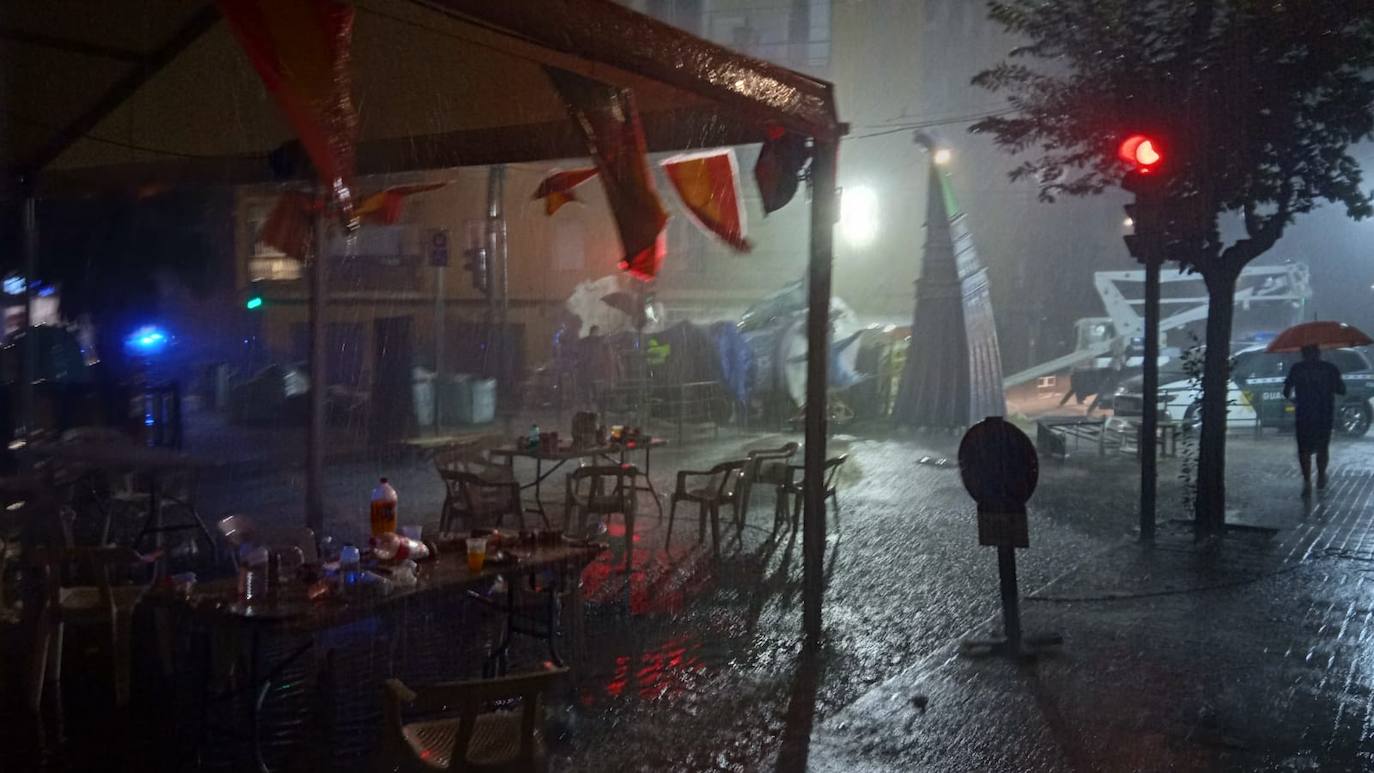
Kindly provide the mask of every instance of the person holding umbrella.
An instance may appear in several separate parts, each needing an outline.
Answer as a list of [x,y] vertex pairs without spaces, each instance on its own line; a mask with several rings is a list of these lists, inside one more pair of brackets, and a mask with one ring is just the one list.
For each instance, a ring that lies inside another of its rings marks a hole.
[[1327,481],[1328,448],[1334,421],[1335,395],[1345,395],[1346,389],[1340,371],[1335,365],[1321,359],[1320,349],[1367,346],[1374,342],[1367,334],[1346,323],[1330,321],[1315,321],[1296,325],[1280,333],[1265,349],[1270,352],[1301,351],[1302,359],[1291,368],[1284,385],[1283,396],[1294,403],[1296,436],[1300,467],[1304,479],[1302,496],[1309,496],[1311,490],[1310,457],[1316,454],[1318,471],[1317,489],[1325,488]]
[[1320,348],[1312,343],[1301,347],[1302,359],[1292,366],[1285,381],[1283,391],[1284,397],[1294,403],[1297,447],[1303,481],[1302,496],[1309,496],[1311,491],[1311,456],[1315,454],[1317,465],[1317,489],[1325,489],[1327,480],[1328,451],[1333,425],[1335,395],[1345,395],[1346,388],[1339,370],[1334,364],[1321,359]]

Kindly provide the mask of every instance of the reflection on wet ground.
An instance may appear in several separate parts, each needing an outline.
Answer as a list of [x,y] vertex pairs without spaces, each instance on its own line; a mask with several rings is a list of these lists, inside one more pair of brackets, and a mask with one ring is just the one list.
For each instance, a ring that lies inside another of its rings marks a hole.
[[[664,549],[666,521],[648,501],[641,503],[633,544],[627,546],[622,521],[614,518],[604,534],[612,548],[584,572],[587,647],[574,679],[550,705],[550,732],[554,770],[799,770],[834,753],[831,743],[818,752],[812,739],[839,716],[853,722],[844,709],[944,648],[997,611],[995,556],[977,547],[972,512],[954,469],[920,461],[950,456],[957,437],[834,439],[831,447],[851,454],[840,481],[840,512],[828,519],[826,640],[808,648],[800,635],[801,581],[800,537],[787,521],[774,526],[772,494],[758,490],[742,533],[722,524],[722,557],[712,556],[709,534],[699,543],[696,508],[679,508],[670,552]],[[1020,555],[1022,591],[1029,593],[1070,572],[1077,564],[1128,538],[1135,519],[1137,484],[1133,459],[1093,456],[1046,463],[1031,514],[1031,548]],[[428,462],[394,460],[386,463],[342,461],[332,466],[326,491],[334,510],[327,529],[344,538],[361,530],[362,514],[348,514],[378,472],[388,473],[402,493],[402,512],[436,512],[443,492]],[[235,510],[293,518],[300,494],[295,470],[202,481],[201,500],[209,512]],[[368,667],[384,672],[400,648],[420,674],[432,663],[472,676],[479,666],[454,642],[420,646],[424,632],[449,624],[437,618],[398,638],[379,631],[354,638],[368,647]],[[1244,518],[1259,511],[1248,504],[1273,495],[1275,460],[1290,456],[1283,439],[1232,445],[1233,500]],[[675,469],[700,469],[753,448],[779,444],[779,436],[733,436],[654,454],[655,485],[671,491]],[[101,738],[111,728],[89,704],[68,712],[68,738]],[[290,693],[283,691],[269,699],[267,714],[282,723],[282,743],[301,737]],[[1184,490],[1171,467],[1160,475],[1164,517],[1180,516]],[[375,727],[380,709],[369,690],[346,696],[359,705],[349,727]],[[513,669],[536,667],[545,654],[531,644],[514,650]],[[485,622],[464,620],[464,647],[481,648]],[[1338,450],[1338,462],[1368,465],[1366,443]],[[1099,573],[1105,583],[1131,566],[1108,564]],[[205,762],[215,763],[233,739],[220,739]],[[1327,512],[1319,505],[1307,513],[1313,529]],[[68,706],[84,686],[68,679]],[[630,550],[634,572],[623,573],[626,550]],[[148,752],[146,744],[130,751],[137,758]],[[910,701],[905,691],[887,700]],[[1348,538],[1334,547],[1360,545]]]

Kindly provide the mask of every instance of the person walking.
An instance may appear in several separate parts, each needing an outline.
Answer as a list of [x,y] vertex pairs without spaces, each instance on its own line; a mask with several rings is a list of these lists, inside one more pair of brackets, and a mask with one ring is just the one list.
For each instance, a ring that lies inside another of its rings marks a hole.
[[1311,495],[1311,456],[1315,453],[1317,462],[1317,489],[1324,489],[1327,482],[1328,449],[1333,427],[1335,395],[1345,395],[1346,389],[1340,371],[1334,364],[1322,360],[1318,346],[1308,345],[1301,349],[1302,359],[1291,368],[1285,381],[1283,390],[1284,398],[1295,403],[1296,437],[1300,468],[1303,476],[1302,496]]

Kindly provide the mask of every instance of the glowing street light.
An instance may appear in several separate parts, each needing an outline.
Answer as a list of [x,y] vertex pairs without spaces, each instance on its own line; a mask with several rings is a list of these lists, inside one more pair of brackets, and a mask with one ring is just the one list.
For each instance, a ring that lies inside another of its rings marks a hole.
[[876,237],[879,226],[878,214],[879,204],[877,195],[870,187],[860,185],[842,189],[840,206],[840,227],[841,233],[850,246],[863,247],[873,242]]
[[934,151],[933,158],[934,163],[941,166],[946,165],[952,160],[952,151],[947,148],[940,148]]

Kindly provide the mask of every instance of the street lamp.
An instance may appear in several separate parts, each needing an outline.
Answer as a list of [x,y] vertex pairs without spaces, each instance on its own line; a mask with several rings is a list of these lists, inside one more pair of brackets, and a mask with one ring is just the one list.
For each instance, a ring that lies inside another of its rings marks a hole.
[[840,205],[840,232],[851,246],[862,247],[869,245],[876,237],[879,225],[878,216],[879,200],[873,189],[862,185],[858,185],[842,189]]
[[933,158],[934,164],[942,166],[947,165],[952,159],[952,151],[947,148],[940,148],[934,151]]

